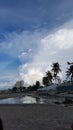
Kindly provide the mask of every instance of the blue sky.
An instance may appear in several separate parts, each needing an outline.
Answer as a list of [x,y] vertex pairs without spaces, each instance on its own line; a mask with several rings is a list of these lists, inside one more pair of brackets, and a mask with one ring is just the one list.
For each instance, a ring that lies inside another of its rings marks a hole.
[[66,62],[69,61],[73,61],[73,56],[72,58],[73,50],[73,0],[0,0],[0,87],[1,89],[5,89],[10,87],[18,80],[23,79],[26,85],[27,84],[31,84],[35,83],[36,79],[41,81],[42,77],[44,76],[46,71],[50,69],[50,65],[54,62],[58,61],[62,66],[63,71],[61,75],[64,79],[64,74],[66,66],[67,68]]

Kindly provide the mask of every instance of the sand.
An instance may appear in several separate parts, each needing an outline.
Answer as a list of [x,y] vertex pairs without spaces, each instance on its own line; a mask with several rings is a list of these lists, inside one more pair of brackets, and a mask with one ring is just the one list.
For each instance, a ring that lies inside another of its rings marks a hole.
[[58,105],[36,104],[32,104],[34,105],[0,105],[0,118],[2,119],[4,130],[71,130],[71,124],[73,121],[73,107],[70,106],[66,107]]
[[9,93],[0,93],[0,99],[12,98],[19,97],[20,97],[26,94],[27,93],[13,93],[7,92]]

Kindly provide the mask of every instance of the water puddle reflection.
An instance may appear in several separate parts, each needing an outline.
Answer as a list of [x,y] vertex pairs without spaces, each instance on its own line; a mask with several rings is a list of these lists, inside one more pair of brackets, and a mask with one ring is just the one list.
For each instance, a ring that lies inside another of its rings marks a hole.
[[0,104],[34,104],[39,103],[40,104],[44,103],[44,98],[41,98],[29,96],[26,96],[22,97],[12,98],[2,99],[0,100]]

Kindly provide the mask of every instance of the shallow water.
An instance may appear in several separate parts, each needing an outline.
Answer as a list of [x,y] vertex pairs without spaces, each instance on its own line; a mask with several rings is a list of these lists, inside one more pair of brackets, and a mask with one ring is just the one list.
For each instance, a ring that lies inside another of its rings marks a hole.
[[37,103],[41,104],[45,103],[45,99],[43,98],[34,97],[30,96],[23,96],[25,97],[20,97],[12,98],[2,99],[0,100],[0,104],[36,104]]
[[0,104],[56,104],[54,103],[59,101],[62,106],[62,100],[60,99],[50,98],[42,96],[44,97],[38,97],[27,95],[23,95],[25,96],[13,98],[1,99],[0,100]]

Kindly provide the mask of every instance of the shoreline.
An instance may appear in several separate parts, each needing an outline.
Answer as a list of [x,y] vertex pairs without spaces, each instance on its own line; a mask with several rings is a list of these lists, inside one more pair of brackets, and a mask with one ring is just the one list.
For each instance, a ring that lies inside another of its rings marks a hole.
[[0,93],[0,99],[4,99],[11,98],[19,97],[25,95],[25,93],[12,93],[8,92],[10,93]]

